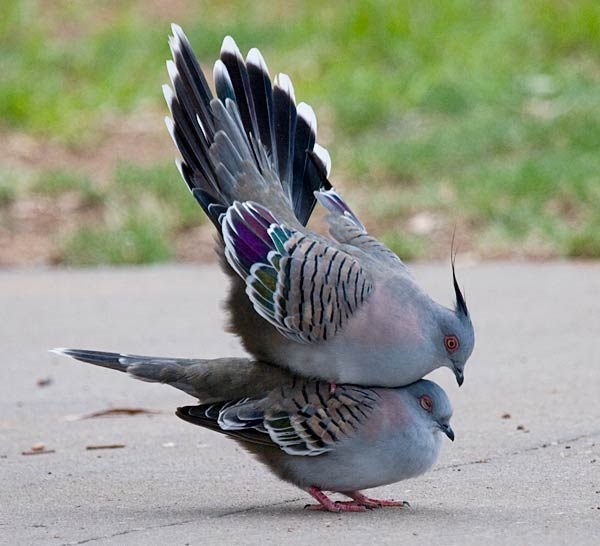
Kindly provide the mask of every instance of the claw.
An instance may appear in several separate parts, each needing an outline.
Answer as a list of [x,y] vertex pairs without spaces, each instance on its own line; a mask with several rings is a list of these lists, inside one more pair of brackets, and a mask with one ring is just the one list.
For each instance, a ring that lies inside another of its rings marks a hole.
[[381,499],[376,499],[368,497],[357,491],[353,492],[345,493],[360,505],[371,508],[392,507],[397,507],[401,508],[406,507],[410,507],[410,504],[406,501],[400,501]]
[[320,503],[316,505],[308,504],[303,507],[306,509],[316,511],[326,511],[338,513],[341,512],[363,512],[384,507],[397,507],[402,508],[411,506],[407,501],[400,501],[381,499],[376,499],[365,496],[359,491],[346,492],[343,494],[353,499],[350,501],[333,501],[321,490],[317,486],[312,486],[306,491]]
[[357,503],[353,501],[339,501],[333,502],[331,506],[325,506],[322,504],[308,504],[303,508],[313,511],[325,511],[337,513],[344,512],[365,512],[372,509],[372,508]]
[[318,488],[314,486],[312,486],[306,491],[320,503],[317,505],[306,505],[305,509],[320,511],[327,511],[336,513],[343,512],[366,512],[367,507],[354,501],[340,502],[334,502],[330,499]]

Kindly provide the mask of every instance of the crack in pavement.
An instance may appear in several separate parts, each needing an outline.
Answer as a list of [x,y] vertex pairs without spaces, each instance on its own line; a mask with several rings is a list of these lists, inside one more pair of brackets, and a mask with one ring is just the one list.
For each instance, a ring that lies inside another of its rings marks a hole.
[[100,536],[92,537],[78,541],[70,542],[61,544],[60,546],[76,546],[100,540],[108,539],[126,535],[142,531],[178,526],[193,522],[194,520],[185,520],[183,521],[173,522],[154,526],[134,528],[125,530],[112,534]]
[[280,501],[273,503],[269,503],[262,505],[249,507],[242,509],[235,510],[221,514],[216,518],[221,518],[233,515],[237,515],[265,508],[278,506],[292,503],[300,501],[304,498],[302,497],[295,497],[297,498],[288,499]]
[[[476,460],[438,466],[432,470],[434,472],[470,466],[472,465],[485,463],[523,454],[542,449],[556,447],[586,439],[600,438],[600,430],[589,433],[534,445],[520,450],[508,452]],[[197,521],[194,519],[167,523],[154,526],[130,529],[124,530],[117,533],[90,538],[78,541],[61,544],[60,546],[77,546],[100,540],[113,538],[143,531],[172,527],[188,524]],[[221,518],[239,515],[266,508],[279,506],[293,503],[301,501],[304,497],[295,497],[280,501],[234,510],[217,515],[215,518]]]
[[[432,471],[434,472],[485,463],[534,451],[541,449],[560,446],[565,444],[577,442],[583,439],[600,437],[600,430],[594,432],[561,439],[550,442],[546,442],[519,450],[496,455],[476,460],[437,466]],[[295,502],[301,501],[303,496],[274,503],[251,507],[233,511],[222,514],[218,517],[223,517],[241,514],[268,507],[272,507]]]
[[573,437],[560,439],[531,446],[519,450],[502,453],[481,459],[438,466],[431,471],[435,472],[447,469],[452,469],[490,462],[505,458],[519,455],[542,449],[556,447],[566,444],[577,442],[584,439],[600,437],[600,430],[591,433],[581,434]]

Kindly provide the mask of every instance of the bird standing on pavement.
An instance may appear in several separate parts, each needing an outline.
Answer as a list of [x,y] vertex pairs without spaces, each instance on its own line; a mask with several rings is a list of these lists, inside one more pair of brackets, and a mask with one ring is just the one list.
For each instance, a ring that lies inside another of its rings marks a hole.
[[[172,115],[165,121],[183,160],[177,162],[182,177],[218,231],[222,266],[232,282],[228,302],[232,331],[240,336],[245,348],[258,359],[287,368],[300,375],[329,382],[396,387],[411,384],[440,366],[452,369],[459,385],[463,382],[464,366],[474,347],[474,332],[469,312],[452,267],[456,304],[451,310],[433,301],[416,283],[405,265],[393,252],[367,233],[366,229],[329,183],[330,159],[327,151],[316,143],[317,123],[313,110],[305,102],[296,105],[292,83],[284,73],[277,76],[273,85],[263,58],[257,49],[250,50],[245,62],[232,38],[226,37],[214,69],[215,99],[188,41],[181,28],[173,24],[170,42],[173,60],[166,62],[172,85],[162,87]],[[323,237],[305,227],[317,201],[327,209],[331,238]]]
[[[435,463],[441,446],[441,433],[455,440],[450,424],[452,409],[445,392],[435,383],[423,379],[404,388],[368,388],[339,384],[333,393],[326,383],[296,378],[283,369],[245,359],[198,360],[158,358],[68,349],[54,349],[57,353],[100,366],[127,372],[138,379],[167,383],[199,399],[203,404],[178,408],[177,415],[188,422],[228,435],[240,443],[281,478],[307,491],[320,503],[309,508],[336,512],[345,511],[355,512],[383,506],[406,506],[404,501],[380,500],[367,497],[360,490],[388,484],[422,474]],[[341,502],[333,502],[323,491],[339,492],[353,500]]]
[[[148,357],[59,348],[58,353],[99,366],[126,372],[139,379],[167,383],[197,398],[201,404],[179,408],[176,415],[189,422],[228,435],[246,447],[281,478],[303,488],[319,502],[315,509],[356,512],[383,506],[405,506],[403,501],[386,501],[368,498],[360,491],[416,476],[431,468],[438,456],[442,434],[455,439],[450,424],[452,409],[444,390],[422,377],[442,365],[451,369],[461,385],[465,364],[473,349],[474,334],[469,312],[452,267],[456,306],[450,310],[433,301],[415,282],[402,260],[371,235],[329,183],[330,157],[316,142],[316,118],[311,108],[302,102],[296,106],[291,80],[280,73],[273,86],[262,56],[253,48],[245,62],[231,37],[226,37],[214,71],[217,99],[212,94],[183,30],[174,24],[170,43],[174,60],[166,62],[172,85],[163,88],[172,116],[166,124],[181,154],[179,170],[193,194],[217,229],[222,266],[232,282],[228,302],[232,328],[256,360],[236,359],[203,360]],[[330,239],[310,231],[306,226],[317,201],[329,211]],[[323,491],[341,492],[352,500],[334,503]]]

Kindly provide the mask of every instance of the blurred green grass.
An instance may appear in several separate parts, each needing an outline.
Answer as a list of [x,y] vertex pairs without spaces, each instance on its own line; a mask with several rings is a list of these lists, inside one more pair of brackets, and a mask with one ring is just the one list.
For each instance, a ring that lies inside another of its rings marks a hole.
[[[203,219],[200,208],[181,181],[172,161],[148,167],[142,167],[133,163],[123,162],[117,164],[109,184],[105,189],[104,223],[92,227],[85,225],[64,239],[60,244],[59,253],[60,261],[71,265],[122,264],[136,264],[162,262],[171,259],[174,254],[172,247],[177,233],[199,224]],[[81,203],[86,204],[86,185],[78,189]],[[67,177],[66,173],[58,173],[55,178]]]
[[64,262],[71,265],[84,266],[103,264],[119,265],[126,264],[144,264],[167,261],[172,257],[172,253],[164,226],[160,224],[160,219],[152,215],[145,215],[136,210],[126,212],[125,216],[120,218],[118,224],[113,226],[82,227],[65,240],[61,248],[61,257]]
[[[552,255],[600,258],[600,4],[597,0],[524,2],[513,0],[354,1],[326,3],[309,0],[283,3],[199,2],[178,18],[205,67],[215,60],[223,35],[232,33],[243,52],[258,45],[274,74],[285,70],[293,79],[298,99],[311,103],[325,124],[325,143],[333,155],[333,176],[359,204],[359,212],[378,224],[376,232],[405,258],[432,255],[431,233],[411,233],[405,229],[410,218],[424,209],[443,221],[449,235],[454,225],[466,230],[475,252],[493,256],[496,249],[520,255],[535,251],[536,244]],[[5,76],[0,81],[0,116],[2,127],[59,139],[73,146],[91,146],[96,128],[108,114],[133,114],[147,107],[162,108],[160,85],[165,79],[164,59],[168,58],[168,20],[154,14],[140,1],[98,3],[6,1],[6,15],[0,24],[0,61]],[[104,203],[123,212],[122,230],[150,232],[152,237],[131,237],[129,245],[169,247],[169,233],[201,221],[196,203],[184,191],[168,206],[154,206],[151,216],[137,212],[144,194],[163,204],[180,185],[174,167],[161,164],[147,170],[132,164],[117,166]],[[72,243],[64,259],[75,264],[113,261],[103,249],[110,237],[86,238],[79,245]],[[168,259],[170,252],[125,253],[115,261]],[[83,259],[78,255],[93,246],[99,249]],[[4,201],[13,198],[9,190],[1,190]],[[145,183],[135,173],[143,169]]]

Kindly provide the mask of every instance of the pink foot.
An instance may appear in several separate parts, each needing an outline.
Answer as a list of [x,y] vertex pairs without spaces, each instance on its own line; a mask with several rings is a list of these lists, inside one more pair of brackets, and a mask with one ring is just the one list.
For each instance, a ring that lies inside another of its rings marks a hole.
[[332,381],[329,385],[329,393],[331,397],[334,393],[335,393],[337,385],[333,382]]
[[365,512],[371,509],[364,506],[353,501],[337,501],[333,502],[331,501],[331,507],[326,507],[320,504],[307,504],[304,508],[313,511],[325,511],[338,513],[343,512]]
[[358,491],[344,493],[355,501],[354,502],[362,506],[369,508],[390,507],[390,506],[397,507],[408,507],[411,505],[406,501],[384,500],[371,498],[364,495]]
[[318,488],[314,486],[312,486],[306,491],[320,503],[317,505],[306,505],[305,508],[312,510],[319,510],[333,512],[337,513],[342,512],[366,512],[367,507],[354,501],[340,502],[335,502],[330,499]]

